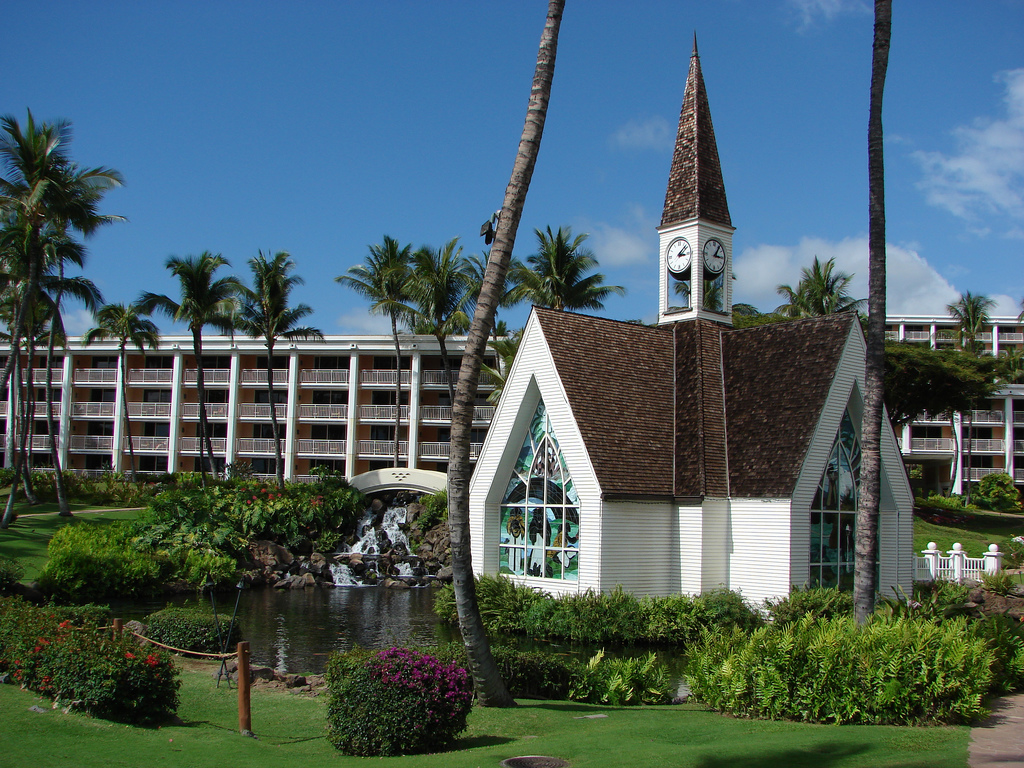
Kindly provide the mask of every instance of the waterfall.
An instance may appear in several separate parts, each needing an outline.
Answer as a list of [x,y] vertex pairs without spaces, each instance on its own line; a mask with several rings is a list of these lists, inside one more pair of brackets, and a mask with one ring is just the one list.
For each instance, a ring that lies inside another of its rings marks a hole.
[[361,586],[361,584],[352,572],[348,565],[338,562],[330,564],[330,570],[336,587],[353,586]]
[[425,586],[427,575],[424,563],[410,552],[409,538],[403,528],[407,524],[409,514],[407,506],[400,502],[389,505],[381,513],[381,503],[376,501],[364,513],[356,525],[354,538],[350,542],[340,544],[332,559],[330,569],[337,587],[372,585],[390,579],[398,579],[412,586]]

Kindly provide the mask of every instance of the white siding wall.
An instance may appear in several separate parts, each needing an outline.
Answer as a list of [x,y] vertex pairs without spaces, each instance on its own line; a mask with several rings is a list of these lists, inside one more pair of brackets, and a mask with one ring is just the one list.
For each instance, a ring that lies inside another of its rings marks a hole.
[[[729,564],[731,548],[730,535],[730,517],[729,500],[723,499],[705,498],[702,511],[702,529],[700,539],[702,543],[702,561],[699,569],[702,591],[728,585],[729,575]],[[687,564],[683,562],[681,567],[686,568]]]
[[679,506],[676,511],[678,522],[678,545],[679,559],[678,566],[680,591],[685,594],[698,594],[702,591],[704,543],[703,538],[704,515],[702,506]]
[[601,589],[607,592],[619,584],[627,591],[637,595],[663,596],[678,593],[680,589],[678,521],[671,502],[605,501],[602,531],[603,549]]
[[881,444],[883,473],[880,506],[880,576],[879,591],[883,596],[899,596],[911,594],[913,585],[913,570],[915,553],[913,549],[913,496],[893,430],[887,424],[883,430]]
[[[741,593],[748,602],[759,604],[768,599],[788,595],[792,583],[791,566],[794,559],[790,500],[786,499],[738,499],[731,502],[731,548],[729,562],[728,587]],[[804,553],[808,549],[805,542]]]
[[543,399],[554,428],[554,432],[579,496],[580,504],[580,561],[578,582],[523,577],[522,582],[555,594],[601,589],[602,509],[601,491],[542,332],[535,316],[531,314],[517,355],[481,451],[470,487],[470,519],[474,572],[498,573],[499,505],[511,477],[511,473],[539,401]]

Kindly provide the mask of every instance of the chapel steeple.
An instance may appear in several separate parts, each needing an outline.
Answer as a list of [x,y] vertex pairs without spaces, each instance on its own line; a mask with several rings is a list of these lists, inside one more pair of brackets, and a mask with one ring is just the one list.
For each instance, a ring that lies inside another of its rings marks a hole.
[[703,317],[720,323],[731,324],[732,235],[734,231],[731,221],[714,130],[695,35],[661,221],[658,231],[660,236],[660,285],[659,322],[664,323]]

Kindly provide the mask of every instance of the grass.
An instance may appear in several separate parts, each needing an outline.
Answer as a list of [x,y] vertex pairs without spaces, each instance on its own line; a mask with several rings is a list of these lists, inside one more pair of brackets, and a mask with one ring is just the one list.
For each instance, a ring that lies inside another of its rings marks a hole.
[[[23,581],[27,583],[37,578],[47,559],[47,545],[54,532],[63,525],[106,525],[116,520],[128,520],[137,518],[142,511],[135,509],[110,509],[94,513],[76,514],[71,518],[61,518],[56,511],[56,505],[41,504],[27,510],[7,530],[0,530],[0,554],[16,560],[25,570]],[[89,507],[85,505],[72,505],[73,511],[77,507],[79,512]]]
[[960,542],[971,557],[980,557],[992,543],[998,544],[1001,550],[1006,551],[1009,540],[1015,536],[1024,534],[1024,515],[1012,515],[981,511],[977,512],[963,511],[950,512],[942,510],[934,510],[938,514],[950,518],[961,518],[962,522],[937,525],[915,516],[914,523],[914,549],[919,554],[932,541],[936,542],[939,550],[944,552],[950,550],[954,542]]
[[[826,726],[733,719],[692,706],[617,708],[560,702],[524,702],[512,710],[476,709],[471,713],[469,730],[452,753],[372,760],[375,766],[413,768],[496,766],[504,758],[519,755],[548,755],[567,759],[574,767],[640,765],[646,768],[767,768],[780,765],[813,768],[852,768],[856,766],[899,766],[903,768],[963,768],[967,763],[968,727],[903,728],[876,726]],[[252,701],[254,740],[237,734],[236,691],[215,687],[209,668],[191,663],[183,677],[179,723],[155,728],[136,728],[51,709],[50,701],[9,685],[0,685],[0,711],[4,712],[4,730],[19,737],[4,740],[4,760],[11,765],[31,765],[35,768],[146,766],[173,768],[234,765],[323,764],[365,767],[369,758],[344,757],[334,750],[325,737],[325,700],[254,688]],[[30,710],[33,704],[46,709],[42,714]]]

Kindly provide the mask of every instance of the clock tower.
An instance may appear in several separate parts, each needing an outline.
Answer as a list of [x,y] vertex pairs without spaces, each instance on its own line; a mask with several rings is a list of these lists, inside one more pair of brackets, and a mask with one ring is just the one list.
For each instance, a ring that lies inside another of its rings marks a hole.
[[729,213],[720,163],[695,37],[679,123],[661,223],[659,227],[659,324],[702,317],[731,326],[732,288],[732,235],[734,231]]

